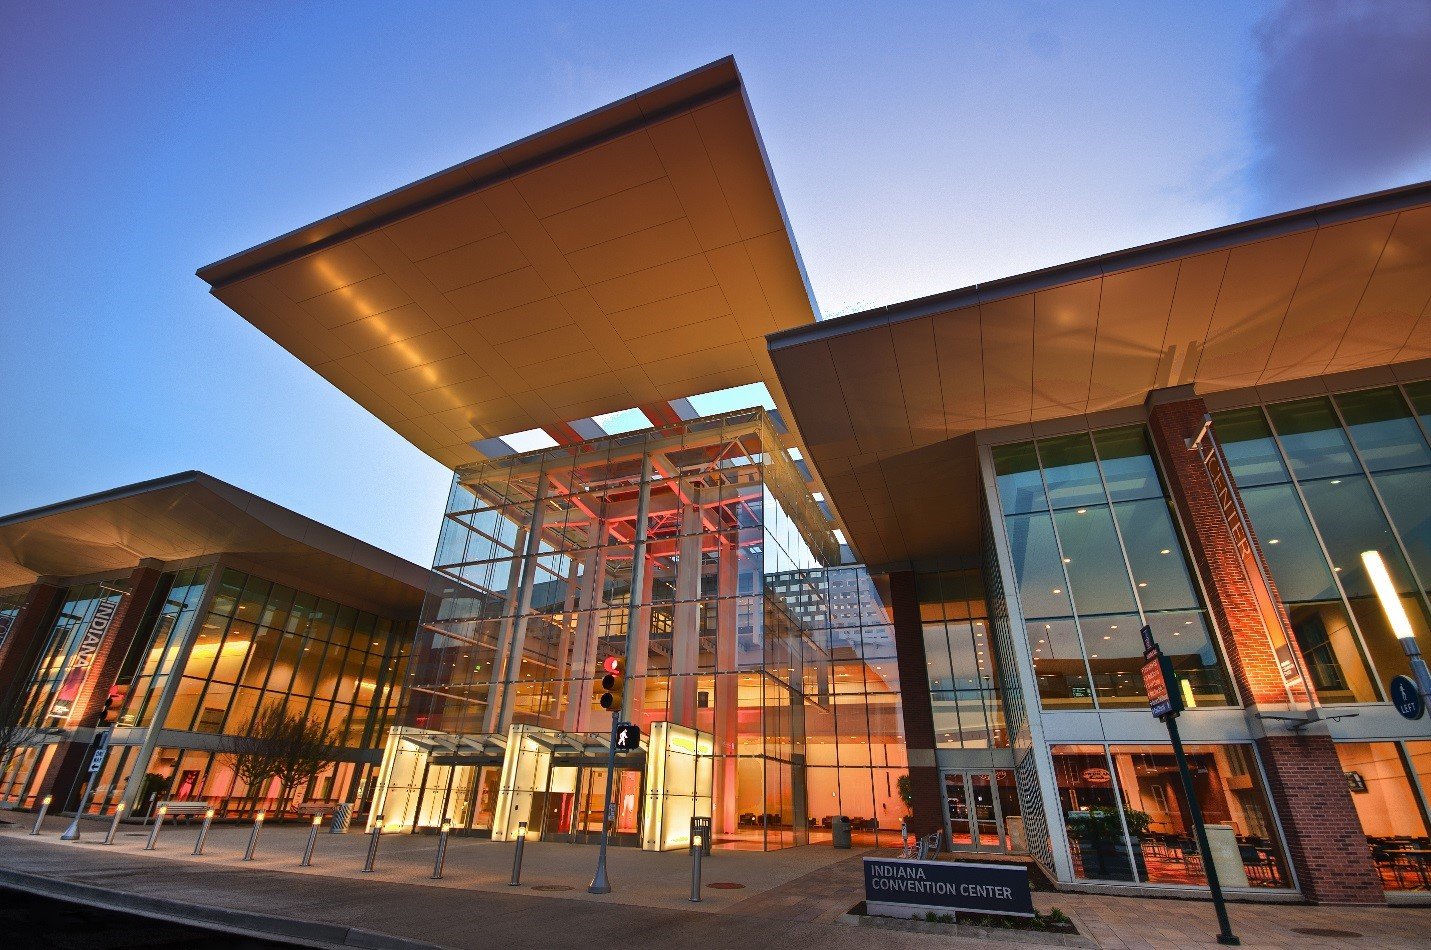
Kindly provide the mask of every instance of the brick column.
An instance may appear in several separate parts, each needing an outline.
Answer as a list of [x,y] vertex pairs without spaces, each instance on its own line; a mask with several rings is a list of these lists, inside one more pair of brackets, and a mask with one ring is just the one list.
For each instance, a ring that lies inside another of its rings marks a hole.
[[32,584],[4,642],[0,647],[0,702],[8,701],[13,697],[17,698],[29,684],[38,655],[62,595],[63,588],[47,578],[39,578]]
[[909,763],[908,769],[912,796],[912,815],[908,823],[910,833],[922,836],[944,829],[942,789],[936,759],[931,697],[928,687],[928,672],[923,640],[923,632],[914,573],[910,571],[888,573],[898,669],[901,687],[900,693]]
[[[1192,558],[1207,591],[1208,603],[1231,674],[1244,701],[1254,735],[1261,731],[1258,706],[1287,709],[1290,695],[1265,623],[1291,631],[1284,607],[1270,579],[1264,590],[1255,565],[1266,564],[1251,525],[1245,526],[1254,563],[1250,579],[1242,551],[1224,515],[1224,505],[1198,453],[1187,448],[1187,440],[1198,437],[1208,409],[1189,387],[1153,392],[1148,399],[1149,430],[1169,491],[1187,534]],[[1327,735],[1282,733],[1260,737],[1256,743],[1302,891],[1311,901],[1331,903],[1384,903],[1384,895],[1331,739]],[[1311,683],[1291,687],[1291,700],[1305,703]],[[1294,640],[1290,644],[1293,658],[1305,669]],[[1229,478],[1227,491],[1237,493]]]
[[[158,585],[161,575],[158,562],[145,560],[128,577],[128,592],[121,597],[109,627],[92,660],[84,682],[75,700],[74,710],[66,725],[70,730],[97,727],[108,694],[118,675],[119,669],[134,640]],[[78,807],[78,802],[61,800],[74,788],[77,794],[80,784],[74,780],[85,763],[83,754],[89,746],[89,739],[61,742],[37,790],[39,794],[49,793],[56,796],[57,811]]]

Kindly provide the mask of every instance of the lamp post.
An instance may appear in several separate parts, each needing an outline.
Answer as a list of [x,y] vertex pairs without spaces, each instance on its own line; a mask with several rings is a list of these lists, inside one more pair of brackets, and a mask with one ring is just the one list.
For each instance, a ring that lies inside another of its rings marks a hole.
[[1424,702],[1431,702],[1431,672],[1421,654],[1413,628],[1380,552],[1375,549],[1361,552],[1361,559],[1389,624],[1409,659],[1414,678]]
[[527,822],[519,822],[516,834],[517,839],[515,848],[512,872],[509,886],[519,886],[521,873],[523,853],[528,827]]

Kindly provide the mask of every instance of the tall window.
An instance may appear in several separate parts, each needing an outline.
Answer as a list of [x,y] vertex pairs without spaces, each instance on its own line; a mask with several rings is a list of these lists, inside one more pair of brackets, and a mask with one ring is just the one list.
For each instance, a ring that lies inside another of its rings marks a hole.
[[1429,645],[1427,585],[1431,578],[1431,451],[1426,426],[1431,419],[1431,383],[1423,382],[1237,409],[1214,414],[1215,429],[1249,513],[1320,699],[1328,703],[1378,701],[1391,677],[1409,671],[1407,659],[1390,628],[1362,561],[1362,552],[1379,551],[1419,640]]
[[936,743],[940,748],[988,748],[1009,746],[998,686],[997,672],[980,574],[977,570],[919,574],[917,582]]
[[992,450],[998,493],[1042,703],[1047,708],[1123,708],[1146,704],[1140,671],[1143,649],[1139,629],[1146,622],[1173,663],[1179,688],[1188,707],[1229,705],[1234,697],[1142,426],[1127,426],[997,446]]

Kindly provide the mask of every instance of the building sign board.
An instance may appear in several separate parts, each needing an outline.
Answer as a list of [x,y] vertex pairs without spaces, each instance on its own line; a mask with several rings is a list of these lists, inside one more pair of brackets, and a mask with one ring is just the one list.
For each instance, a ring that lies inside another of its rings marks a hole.
[[49,711],[49,717],[63,721],[67,720],[73,712],[75,702],[99,648],[102,644],[117,610],[117,603],[107,599],[97,605],[94,615],[85,629],[80,643],[70,661],[64,677]]
[[1027,868],[1021,865],[986,864],[966,862],[924,861],[892,858],[865,857],[863,861],[867,914],[908,918],[914,912],[948,913],[956,911],[1026,917],[1034,914]]
[[1171,666],[1153,637],[1150,627],[1146,624],[1140,630],[1145,648],[1142,675],[1145,690],[1151,713],[1161,721],[1177,715],[1182,711],[1181,696],[1169,688],[1169,683],[1173,678]]
[[1390,680],[1389,689],[1391,701],[1400,715],[1409,720],[1418,720],[1425,714],[1425,703],[1416,682],[1406,675],[1397,675]]

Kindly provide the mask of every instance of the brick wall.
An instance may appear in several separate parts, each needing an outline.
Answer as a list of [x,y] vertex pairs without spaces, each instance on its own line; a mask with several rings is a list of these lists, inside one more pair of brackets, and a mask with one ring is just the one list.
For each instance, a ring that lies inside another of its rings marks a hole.
[[909,771],[912,801],[912,816],[909,821],[909,832],[922,836],[944,829],[942,788],[935,758],[935,739],[923,636],[914,572],[892,572],[888,575],[907,749],[910,757]]
[[[1202,400],[1194,397],[1149,401],[1149,429],[1170,493],[1187,533],[1193,560],[1206,588],[1208,602],[1233,679],[1251,715],[1259,705],[1286,706],[1290,697],[1264,624],[1264,613],[1202,461],[1185,443],[1201,430],[1207,410]],[[1312,901],[1338,903],[1383,903],[1385,898],[1330,737],[1284,733],[1259,739],[1257,746],[1303,894]],[[1291,629],[1276,589],[1269,583],[1274,622]],[[1261,547],[1247,526],[1255,557],[1262,559]],[[1308,693],[1296,688],[1291,698],[1305,703]]]

